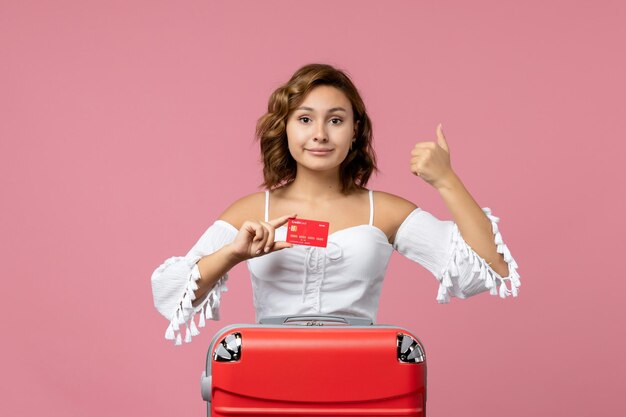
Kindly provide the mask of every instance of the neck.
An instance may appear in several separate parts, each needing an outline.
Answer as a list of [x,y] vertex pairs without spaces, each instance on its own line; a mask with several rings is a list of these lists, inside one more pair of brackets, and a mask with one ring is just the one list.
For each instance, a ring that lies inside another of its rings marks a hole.
[[302,167],[298,167],[295,180],[289,184],[289,192],[294,197],[306,200],[330,200],[342,196],[341,189],[341,184],[338,169],[326,172],[312,171]]

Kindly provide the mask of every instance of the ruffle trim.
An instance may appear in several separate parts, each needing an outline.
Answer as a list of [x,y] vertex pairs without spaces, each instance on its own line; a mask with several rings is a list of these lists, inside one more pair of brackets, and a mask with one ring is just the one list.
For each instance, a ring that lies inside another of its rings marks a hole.
[[[453,286],[452,279],[460,277],[459,266],[468,262],[472,265],[473,280],[477,277],[484,282],[485,288],[489,289],[491,295],[498,295],[502,298],[509,296],[518,297],[518,289],[521,284],[519,275],[516,270],[518,266],[504,242],[497,225],[500,219],[492,215],[490,208],[481,208],[491,222],[494,239],[498,253],[503,254],[505,261],[508,265],[509,273],[508,277],[502,277],[488,265],[486,261],[482,258],[464,241],[456,224],[454,226],[452,237],[453,252],[450,261],[439,277],[440,284],[436,300],[440,303],[450,303],[450,290]],[[505,282],[510,281],[509,288]]]
[[[198,288],[197,282],[200,278],[200,271],[195,263],[191,270],[187,287],[165,333],[165,339],[169,340],[173,340],[175,345],[177,346],[182,344],[183,333],[182,329],[184,326],[185,332],[184,339],[186,344],[192,342],[192,337],[200,334],[198,327],[205,327],[205,319],[219,320],[219,310],[221,293],[229,291],[226,285],[228,274],[224,274],[216,283],[206,296],[200,305],[193,307],[192,302],[196,299],[195,292]],[[199,312],[199,318],[198,323],[196,326],[195,317]]]

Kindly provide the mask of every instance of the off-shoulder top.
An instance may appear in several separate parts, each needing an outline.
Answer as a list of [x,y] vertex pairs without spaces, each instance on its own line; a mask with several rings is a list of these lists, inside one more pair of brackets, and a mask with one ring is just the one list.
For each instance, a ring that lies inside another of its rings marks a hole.
[[[487,290],[504,298],[509,295],[517,296],[520,283],[517,265],[503,241],[497,224],[499,220],[487,207],[482,210],[490,220],[498,253],[502,253],[509,268],[509,276],[501,277],[462,238],[456,224],[451,221],[442,221],[420,208],[411,212],[397,230],[393,246],[388,240],[384,232],[373,224],[374,214],[373,192],[369,190],[370,212],[369,223],[338,230],[330,234],[325,248],[300,245],[247,260],[252,284],[256,320],[268,316],[294,314],[327,314],[366,317],[375,322],[384,276],[393,250],[420,264],[433,274],[440,283],[436,300],[441,303],[449,303],[450,297],[465,298]],[[154,271],[151,278],[155,308],[170,321],[164,337],[181,345],[183,328],[186,342],[199,333],[198,328],[205,326],[205,319],[219,320],[221,293],[227,290],[225,283],[228,278],[226,273],[196,306],[192,305],[200,274],[196,264],[200,258],[214,252],[233,241],[238,231],[233,225],[218,219],[200,238],[185,257],[170,257]],[[276,229],[275,240],[280,241],[286,239],[286,226]],[[265,202],[265,221],[269,219],[269,190]]]

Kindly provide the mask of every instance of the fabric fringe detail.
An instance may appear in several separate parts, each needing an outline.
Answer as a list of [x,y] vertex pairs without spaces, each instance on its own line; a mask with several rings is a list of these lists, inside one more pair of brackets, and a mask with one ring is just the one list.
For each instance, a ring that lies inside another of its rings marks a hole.
[[171,318],[170,327],[171,327],[173,331],[178,331],[179,327],[179,323],[177,318],[178,316],[178,310],[177,310],[174,315],[172,319]]
[[206,324],[205,319],[205,314],[204,309],[206,308],[206,304],[205,303],[199,313],[199,318],[198,327],[202,328],[205,327]]
[[165,339],[168,340],[174,340],[175,338],[175,336],[173,328],[172,323],[170,323],[166,331],[165,335]]
[[198,327],[197,329],[193,316],[192,319],[190,321],[190,326],[189,326],[191,333],[192,336],[196,336],[200,334],[199,333]]
[[[436,299],[440,303],[448,303],[450,299],[450,291],[453,286],[452,279],[460,276],[459,265],[469,262],[472,266],[472,273],[484,282],[485,288],[489,289],[490,295],[498,295],[502,298],[509,296],[518,297],[518,289],[521,284],[519,275],[516,270],[518,266],[504,242],[497,224],[500,219],[492,215],[490,208],[483,208],[482,210],[491,222],[494,239],[498,253],[503,255],[505,261],[508,265],[509,273],[508,277],[502,277],[496,272],[464,241],[456,224],[454,226],[452,237],[453,252],[450,261],[438,278],[440,282]],[[509,280],[510,288],[506,285]]]
[[[219,320],[219,310],[221,293],[227,291],[226,282],[228,278],[228,274],[222,276],[206,296],[200,305],[194,307],[192,301],[196,299],[194,291],[198,289],[197,281],[201,278],[197,267],[193,267],[189,277],[189,282],[178,306],[166,330],[165,335],[165,340],[173,340],[175,346],[182,345],[182,331],[181,326],[184,325],[185,329],[185,335],[184,340],[186,344],[192,342],[192,337],[200,334],[198,327],[205,327],[207,319]],[[200,316],[196,327],[195,317],[198,312]]]
[[183,301],[182,303],[185,309],[192,309],[192,302],[188,291],[183,297]]

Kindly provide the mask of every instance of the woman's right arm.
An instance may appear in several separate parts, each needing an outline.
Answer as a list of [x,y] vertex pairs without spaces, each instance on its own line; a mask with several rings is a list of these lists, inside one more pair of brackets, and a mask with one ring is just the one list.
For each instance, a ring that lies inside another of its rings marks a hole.
[[[151,278],[152,289],[155,308],[170,322],[165,333],[165,339],[174,340],[177,345],[182,343],[183,330],[186,330],[185,341],[190,343],[192,336],[199,334],[194,318],[199,314],[198,326],[203,327],[206,319],[219,320],[219,309],[221,294],[227,290],[226,283],[228,276],[227,272],[229,268],[225,266],[222,274],[213,277],[208,274],[202,277],[198,263],[204,258],[219,259],[224,250],[235,238],[238,232],[235,227],[224,221],[217,221],[205,231],[197,242],[185,256],[174,256],[167,259],[158,267],[154,271]],[[217,262],[212,262],[216,272],[220,267]],[[203,294],[198,297],[197,292]]]
[[203,257],[196,263],[200,277],[196,282],[198,289],[195,290],[195,300],[193,304],[196,307],[199,303],[210,290],[215,287],[220,278],[226,275],[230,269],[231,269],[241,261],[235,254],[230,243],[215,252]]
[[177,345],[182,343],[182,330],[186,328],[185,341],[190,343],[192,336],[199,334],[194,318],[199,312],[198,327],[203,327],[206,319],[218,320],[221,293],[227,291],[226,284],[229,270],[239,262],[291,246],[285,242],[274,242],[274,229],[287,222],[292,215],[284,216],[267,222],[243,220],[254,212],[249,209],[258,205],[255,201],[250,205],[251,196],[235,203],[224,212],[218,221],[214,223],[184,257],[170,257],[152,273],[152,284],[154,303],[158,311],[170,321],[165,334],[166,339],[175,341]]
[[[196,299],[201,299],[217,282],[224,275],[233,267],[240,262],[292,246],[286,242],[274,242],[275,229],[286,223],[290,218],[295,217],[295,213],[267,221],[244,221],[232,243],[226,245],[217,251],[201,258],[197,263],[200,278],[197,282],[198,288],[195,292]],[[221,219],[228,216],[222,215]]]

